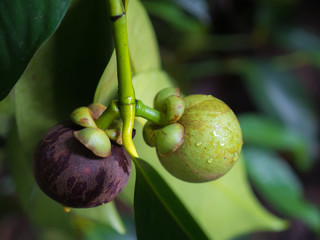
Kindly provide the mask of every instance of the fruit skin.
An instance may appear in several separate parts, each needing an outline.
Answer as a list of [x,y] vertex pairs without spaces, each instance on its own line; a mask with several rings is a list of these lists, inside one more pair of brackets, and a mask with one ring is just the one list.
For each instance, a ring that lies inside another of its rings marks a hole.
[[97,206],[109,202],[115,198],[126,185],[131,171],[131,161],[125,150],[119,145],[112,143],[111,155],[105,158],[97,157],[77,140],[73,135],[73,131],[81,129],[71,122],[64,122],[50,129],[40,141],[35,151],[33,169],[35,178],[40,188],[51,198],[65,206],[76,208],[87,208]]
[[185,108],[184,112],[178,123],[182,124],[185,128],[185,136],[184,141],[180,147],[168,156],[161,156],[158,152],[158,156],[163,166],[173,175],[182,180],[190,182],[205,182],[217,179],[227,173],[235,164],[240,154],[243,142],[239,123],[235,115],[229,107],[220,100],[210,95],[191,95],[184,98]]

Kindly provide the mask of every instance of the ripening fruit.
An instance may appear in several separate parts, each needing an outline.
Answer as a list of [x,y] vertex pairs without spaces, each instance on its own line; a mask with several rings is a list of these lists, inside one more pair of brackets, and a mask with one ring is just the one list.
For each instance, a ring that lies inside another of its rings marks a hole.
[[96,156],[73,136],[73,132],[81,128],[70,122],[64,122],[50,129],[40,141],[35,151],[33,169],[35,178],[40,188],[51,198],[65,206],[76,208],[85,208],[97,206],[111,201],[116,197],[125,186],[128,180],[131,169],[131,161],[125,150],[119,145],[112,143],[110,156],[104,158]]
[[214,180],[227,173],[235,164],[240,154],[243,142],[241,131],[237,118],[230,108],[222,101],[210,95],[191,95],[184,98],[185,109],[183,114],[178,122],[185,128],[185,134],[183,142],[178,149],[168,154],[163,155],[158,150],[160,146],[156,146],[159,158],[163,166],[173,175],[180,179],[190,182],[204,182]]

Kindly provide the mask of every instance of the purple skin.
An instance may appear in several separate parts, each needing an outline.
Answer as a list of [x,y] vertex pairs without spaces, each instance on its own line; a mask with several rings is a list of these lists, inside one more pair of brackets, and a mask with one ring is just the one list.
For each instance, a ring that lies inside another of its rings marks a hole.
[[131,170],[131,160],[124,148],[112,142],[112,154],[105,158],[97,157],[77,140],[73,137],[73,131],[81,128],[70,122],[65,122],[52,127],[40,141],[35,151],[33,169],[36,181],[41,189],[51,198],[65,206],[75,208],[85,208],[94,207],[112,201],[122,190],[126,186]]

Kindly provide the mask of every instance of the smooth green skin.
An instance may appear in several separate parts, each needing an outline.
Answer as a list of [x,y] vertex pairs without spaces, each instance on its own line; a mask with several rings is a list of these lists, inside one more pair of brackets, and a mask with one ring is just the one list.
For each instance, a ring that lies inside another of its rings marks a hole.
[[184,98],[185,108],[184,114],[178,122],[185,127],[185,138],[183,144],[174,152],[168,156],[164,157],[159,154],[157,154],[163,166],[174,176],[182,180],[190,182],[205,182],[217,179],[227,173],[235,164],[240,154],[243,142],[239,123],[235,115],[229,107],[220,100],[209,95],[191,95]]

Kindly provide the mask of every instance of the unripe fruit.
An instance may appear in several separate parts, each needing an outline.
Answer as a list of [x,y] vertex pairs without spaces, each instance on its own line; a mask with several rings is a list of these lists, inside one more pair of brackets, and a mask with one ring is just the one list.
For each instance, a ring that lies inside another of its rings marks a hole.
[[214,180],[220,177],[229,171],[236,162],[240,154],[243,142],[241,131],[237,118],[230,108],[220,100],[209,95],[191,95],[184,98],[185,109],[183,114],[178,123],[185,127],[185,135],[183,143],[177,150],[166,156],[162,156],[158,152],[158,156],[163,166],[172,174],[178,178],[190,182],[204,182]]
[[96,156],[73,136],[73,132],[81,128],[70,122],[65,122],[55,126],[47,132],[38,145],[35,152],[33,169],[35,178],[40,188],[50,197],[65,206],[77,208],[85,208],[97,206],[111,201],[116,197],[125,186],[128,180],[131,169],[131,161],[128,155],[122,147],[113,143],[111,149],[112,154],[110,156],[103,158]]

